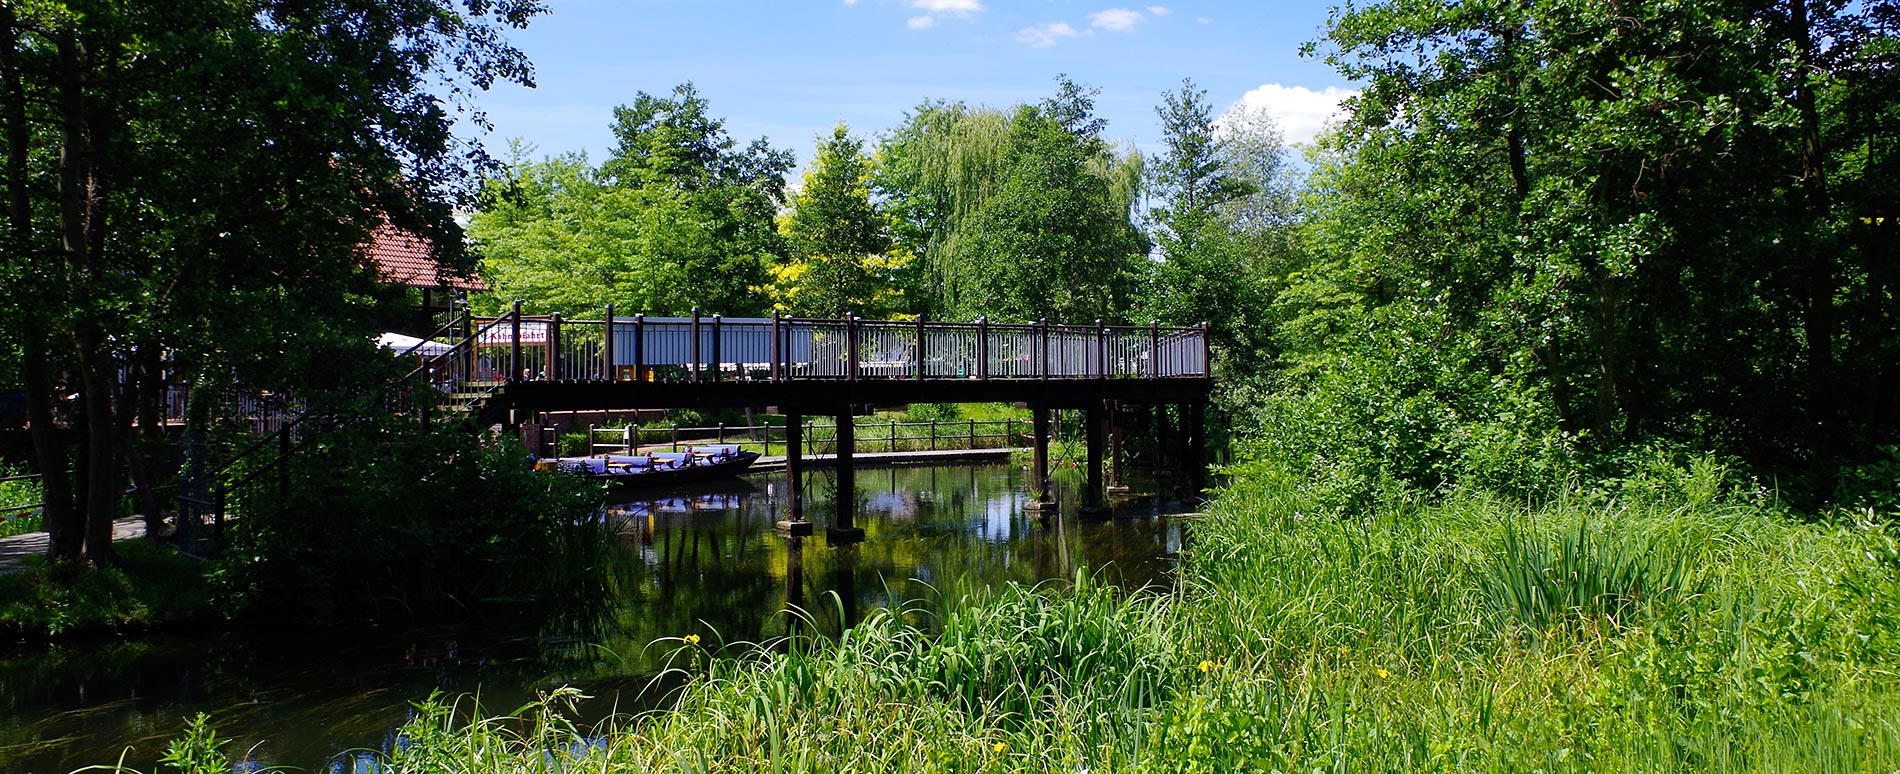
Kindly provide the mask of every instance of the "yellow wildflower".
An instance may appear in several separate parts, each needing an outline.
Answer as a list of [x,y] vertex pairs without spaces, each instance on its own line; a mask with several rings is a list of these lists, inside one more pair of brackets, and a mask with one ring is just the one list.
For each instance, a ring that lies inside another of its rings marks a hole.
[[1009,749],[1008,743],[1002,741],[998,741],[993,744],[992,751],[998,754],[1006,753]]
[[1383,668],[1377,668],[1376,671],[1377,676],[1381,678],[1386,678],[1390,677],[1389,671]]
[[1202,660],[1197,666],[1198,670],[1204,673],[1208,672],[1213,669],[1217,668],[1218,665],[1214,662],[1210,660]]
[[697,645],[700,641],[700,637],[696,634],[688,634],[683,639],[684,642],[689,645]]

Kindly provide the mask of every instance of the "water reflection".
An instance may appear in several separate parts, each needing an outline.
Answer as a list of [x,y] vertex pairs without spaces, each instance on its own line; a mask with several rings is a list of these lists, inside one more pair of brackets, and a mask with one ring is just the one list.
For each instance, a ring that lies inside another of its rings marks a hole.
[[[129,746],[126,764],[147,771],[190,713],[208,712],[233,751],[252,750],[257,763],[341,772],[367,771],[361,750],[389,750],[411,704],[435,692],[479,694],[484,707],[510,711],[541,691],[572,684],[594,697],[581,710],[594,717],[644,708],[657,693],[651,680],[682,636],[696,633],[703,645],[782,642],[804,625],[835,633],[875,605],[931,605],[939,595],[1006,582],[1064,582],[1084,567],[1126,587],[1166,583],[1182,539],[1173,502],[1139,498],[1117,506],[1124,518],[1085,525],[1068,513],[1044,523],[1023,512],[1029,475],[1009,465],[870,468],[857,473],[858,525],[867,532],[864,543],[830,546],[821,538],[786,538],[774,530],[785,509],[783,474],[757,476],[710,490],[653,493],[609,504],[604,522],[617,546],[602,578],[611,602],[585,623],[540,614],[491,618],[470,625],[422,630],[368,626],[234,632],[59,645],[0,653],[0,771],[64,773],[82,765],[113,762]],[[808,471],[807,513],[829,515],[837,484],[829,471]],[[807,615],[786,615],[786,606],[806,609]]]

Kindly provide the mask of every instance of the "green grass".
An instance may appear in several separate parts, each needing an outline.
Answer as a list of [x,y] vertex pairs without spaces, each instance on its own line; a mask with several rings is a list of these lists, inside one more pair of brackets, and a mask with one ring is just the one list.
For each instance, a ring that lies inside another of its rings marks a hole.
[[594,744],[559,717],[564,694],[470,726],[440,703],[422,710],[391,762],[394,771],[1016,771],[1299,772],[1322,771],[1893,771],[1900,763],[1900,537],[1873,512],[1802,521],[1737,486],[1717,464],[1658,469],[1533,505],[1462,490],[1431,498],[1393,494],[1361,513],[1327,509],[1273,465],[1245,464],[1195,527],[1177,593],[1117,592],[1082,579],[1068,588],[1009,588],[947,594],[935,610],[879,611],[840,637],[801,641],[787,652],[669,641],[677,667],[695,674],[671,710],[621,720]]
[[[0,509],[35,504],[43,500],[38,480],[0,481]],[[42,522],[38,513],[14,511],[0,514],[0,537],[4,537],[40,531]],[[27,470],[0,464],[0,479],[27,474]]]

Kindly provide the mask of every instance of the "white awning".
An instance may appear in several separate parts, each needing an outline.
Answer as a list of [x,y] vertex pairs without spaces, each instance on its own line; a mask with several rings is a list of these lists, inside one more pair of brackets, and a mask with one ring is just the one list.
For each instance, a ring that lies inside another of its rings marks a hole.
[[386,331],[376,339],[379,346],[400,355],[406,353],[412,356],[433,356],[446,353],[453,349],[451,345]]

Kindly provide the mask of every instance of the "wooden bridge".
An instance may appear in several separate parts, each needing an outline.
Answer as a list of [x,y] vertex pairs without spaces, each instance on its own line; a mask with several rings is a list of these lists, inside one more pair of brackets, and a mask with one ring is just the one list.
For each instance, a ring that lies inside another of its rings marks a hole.
[[[840,489],[850,487],[851,417],[868,406],[919,403],[1006,402],[1025,404],[1034,410],[1036,479],[1046,481],[1049,410],[1087,411],[1089,459],[1088,506],[1101,507],[1103,446],[1122,435],[1112,422],[1123,404],[1175,405],[1191,480],[1199,469],[1203,411],[1211,388],[1206,327],[1029,324],[963,323],[786,318],[725,318],[695,313],[688,317],[617,316],[609,306],[600,320],[567,320],[558,315],[528,316],[517,303],[510,312],[495,318],[462,317],[431,339],[448,338],[452,343],[428,342],[404,355],[418,357],[426,379],[485,420],[520,427],[547,412],[593,410],[768,407],[787,415],[793,428],[804,414],[839,416]],[[794,486],[786,526],[791,531],[809,530],[796,489],[801,460],[795,452],[786,462]],[[830,526],[832,539],[848,539],[853,532],[846,498],[840,498],[840,513]]]

